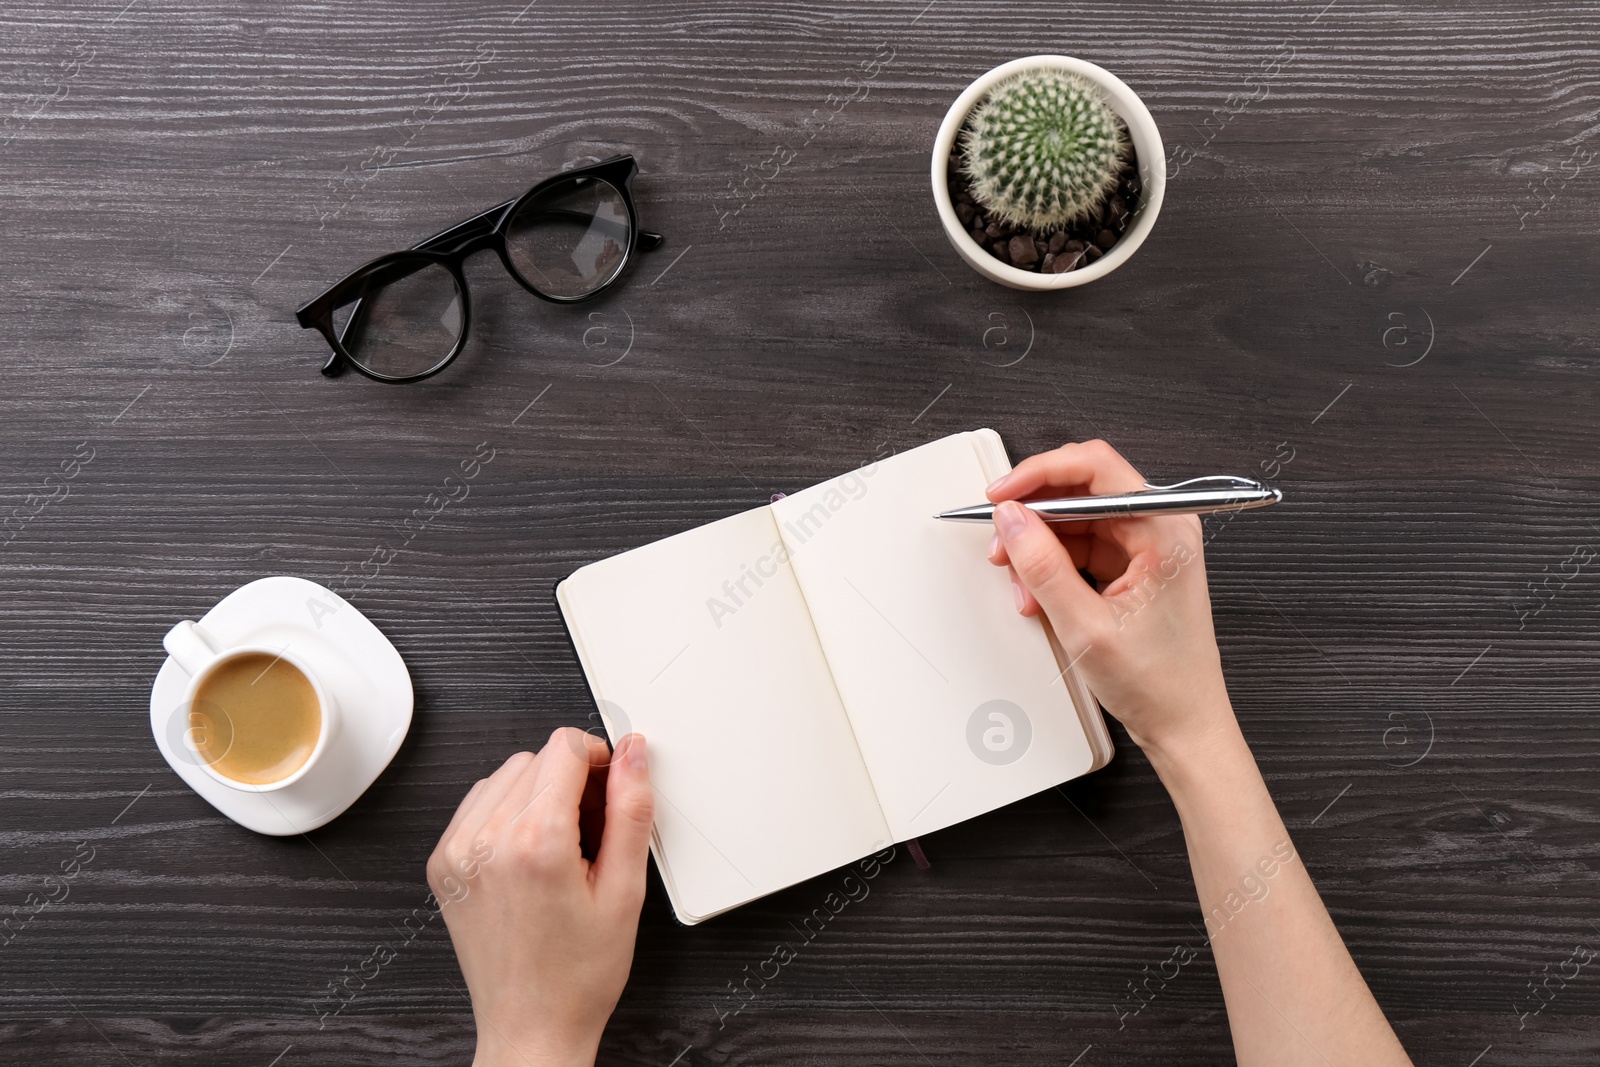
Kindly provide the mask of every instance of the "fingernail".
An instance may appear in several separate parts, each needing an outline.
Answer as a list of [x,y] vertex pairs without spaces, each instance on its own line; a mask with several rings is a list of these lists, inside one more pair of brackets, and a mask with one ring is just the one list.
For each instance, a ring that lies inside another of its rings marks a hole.
[[1023,590],[1019,584],[1013,582],[1012,586],[1014,603],[1017,611],[1020,613],[1024,610],[1026,604]]
[[630,738],[626,758],[630,768],[637,770],[647,769],[647,758],[644,735],[634,734]]
[[998,534],[992,539],[988,549],[988,557],[993,558],[998,552],[1001,545],[1001,540]]
[[994,521],[1000,538],[1008,542],[1022,533],[1026,525],[1026,520],[1022,506],[1014,502],[1006,501],[997,506],[994,516]]
[[986,494],[991,496],[997,492],[1008,480],[1010,476],[1008,473],[995,480],[986,487]]

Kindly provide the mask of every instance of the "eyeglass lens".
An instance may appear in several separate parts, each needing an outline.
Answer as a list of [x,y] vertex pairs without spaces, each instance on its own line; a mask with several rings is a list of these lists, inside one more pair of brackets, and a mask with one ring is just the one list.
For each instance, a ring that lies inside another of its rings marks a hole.
[[403,378],[425,373],[445,361],[460,340],[464,324],[461,291],[452,272],[435,262],[419,266],[404,263],[373,275],[343,334],[344,347],[352,359],[364,368],[380,376]]
[[627,255],[630,222],[626,202],[618,189],[602,179],[580,176],[553,184],[523,204],[506,228],[506,250],[513,267],[530,286],[549,296],[572,298],[588,295],[610,282],[621,268]]

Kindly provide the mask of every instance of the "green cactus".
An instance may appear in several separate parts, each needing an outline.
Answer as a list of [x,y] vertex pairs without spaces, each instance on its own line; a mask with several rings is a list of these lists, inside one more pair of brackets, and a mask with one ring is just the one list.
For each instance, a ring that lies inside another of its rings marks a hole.
[[1117,183],[1120,166],[1130,150],[1126,130],[1098,89],[1082,76],[1055,68],[1039,68],[1021,72],[1000,82],[972,112],[963,135],[964,163],[973,196],[988,212],[1013,225],[1043,232],[1063,227],[1098,210]]

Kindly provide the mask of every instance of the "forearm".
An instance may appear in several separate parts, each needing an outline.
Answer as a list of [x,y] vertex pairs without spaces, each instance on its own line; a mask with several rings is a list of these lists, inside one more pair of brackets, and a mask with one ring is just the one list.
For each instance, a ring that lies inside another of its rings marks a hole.
[[[1239,1065],[1245,1067],[1260,1065],[1350,1063],[1393,1065],[1410,1063],[1345,947],[1291,841],[1252,756],[1228,707],[1203,718],[1227,724],[1203,739],[1150,752],[1151,761],[1171,795],[1182,822],[1197,891],[1222,985]],[[1210,699],[1226,703],[1225,693]]]

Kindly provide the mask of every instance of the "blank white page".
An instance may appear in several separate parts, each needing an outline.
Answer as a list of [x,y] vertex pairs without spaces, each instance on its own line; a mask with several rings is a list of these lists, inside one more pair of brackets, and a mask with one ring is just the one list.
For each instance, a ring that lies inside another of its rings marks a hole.
[[963,821],[1094,769],[1096,761],[1041,621],[1016,613],[1007,571],[986,561],[992,525],[939,522],[934,513],[985,500],[985,463],[1005,469],[1003,448],[992,429],[950,436],[787,497],[772,505],[823,648],[894,839],[903,840]]
[[613,743],[631,729],[647,736],[656,801],[654,852],[679,919],[689,924],[842,865],[883,847],[891,838],[794,576],[782,562],[781,543],[770,509],[763,507],[585,566],[558,586],[558,597]]

